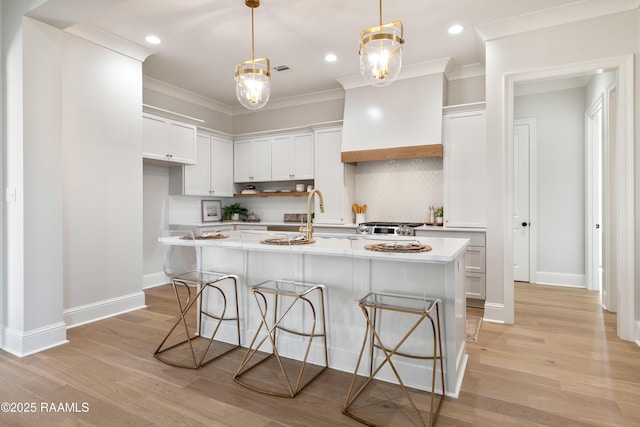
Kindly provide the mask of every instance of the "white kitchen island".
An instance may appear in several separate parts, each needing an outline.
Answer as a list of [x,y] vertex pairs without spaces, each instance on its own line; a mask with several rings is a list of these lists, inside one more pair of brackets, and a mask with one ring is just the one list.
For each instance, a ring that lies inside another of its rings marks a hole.
[[[388,242],[389,238],[350,235],[314,234],[315,243],[302,245],[273,245],[260,243],[275,235],[271,232],[226,232],[228,238],[201,240],[181,240],[174,238],[170,243],[200,246],[202,269],[238,274],[243,285],[239,288],[241,327],[243,345],[247,345],[259,324],[260,315],[250,291],[250,286],[270,279],[293,280],[323,284],[326,288],[326,310],[330,368],[353,373],[365,330],[365,321],[357,301],[370,291],[381,291],[438,298],[442,301],[443,343],[444,348],[446,395],[457,398],[461,385],[467,358],[465,347],[465,323],[464,254],[469,240],[454,238],[407,238],[432,247],[432,251],[416,253],[394,253],[370,251],[364,248],[371,243]],[[430,364],[406,358],[394,360],[407,386],[430,390]],[[412,323],[413,319],[381,319],[386,334],[402,336],[406,325]],[[430,352],[431,339],[416,332],[402,349]],[[300,351],[305,347],[292,338],[279,351],[285,356],[301,359]],[[309,360],[312,364],[320,360],[321,350],[319,344],[312,349]],[[377,378],[393,381],[393,375],[387,367],[381,371]],[[218,337],[233,340],[233,330],[220,330]],[[309,319],[301,312],[292,318]]]

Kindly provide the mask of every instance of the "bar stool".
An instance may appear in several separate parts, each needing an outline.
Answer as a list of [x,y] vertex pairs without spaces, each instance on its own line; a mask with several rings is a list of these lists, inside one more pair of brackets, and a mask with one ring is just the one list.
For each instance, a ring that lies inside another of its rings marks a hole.
[[[375,422],[365,418],[366,416],[355,414],[352,406],[364,390],[371,385],[373,380],[383,367],[388,364],[395,376],[403,393],[410,405],[413,413],[419,420],[421,425],[426,426],[425,419],[411,395],[417,395],[414,389],[410,392],[401,377],[397,368],[392,359],[395,356],[416,359],[433,361],[431,381],[429,421],[428,425],[433,426],[436,421],[445,392],[440,320],[440,300],[415,296],[376,292],[370,292],[358,302],[366,320],[366,329],[364,339],[347,395],[343,409],[343,413],[358,421],[371,426],[379,425]],[[414,316],[415,321],[395,345],[391,345],[383,343],[381,327],[379,320],[382,310]],[[418,355],[405,353],[400,351],[402,346],[421,324],[428,330],[428,324],[422,324],[426,318],[430,322],[433,341],[431,354]],[[360,365],[369,340],[369,375],[355,391],[354,389]],[[374,369],[374,353],[376,349],[381,351],[384,357],[383,361]],[[437,367],[440,371],[441,394],[436,392]],[[436,405],[436,396],[439,396],[438,402]],[[386,407],[388,402],[384,401]]]
[[[286,397],[294,397],[328,367],[328,362],[324,294],[324,286],[319,284],[311,284],[285,280],[270,280],[251,287],[251,291],[254,296],[261,315],[260,324],[234,376],[236,382],[255,391],[275,396]],[[307,342],[301,361],[282,357],[279,350],[284,337],[281,335],[303,337]],[[314,365],[307,362],[314,338],[322,340],[324,365]],[[296,307],[301,309],[308,308],[311,318],[310,327],[306,329],[300,326],[303,322],[290,321],[286,324],[287,318],[291,318]],[[268,379],[264,382],[255,379],[260,376]],[[276,366],[267,366],[267,361],[275,362]],[[317,299],[315,303],[311,298],[315,292]],[[255,369],[254,376],[247,375]],[[280,390],[275,389],[279,382]]]
[[[201,271],[198,267],[198,250],[195,244],[192,231],[181,231],[167,230],[160,233],[164,272],[171,280],[180,315],[154,352],[154,357],[168,365],[185,368],[197,369],[239,347],[241,343],[237,286],[238,279],[237,275],[206,271]],[[235,344],[216,341],[215,349],[213,344],[223,322],[233,322],[236,330]],[[210,337],[206,337],[202,329],[208,319],[213,325]],[[196,325],[187,316],[195,305]],[[180,297],[180,289],[186,290],[187,297],[184,301]],[[212,298],[216,304],[209,304]],[[211,290],[213,295],[208,295]]]

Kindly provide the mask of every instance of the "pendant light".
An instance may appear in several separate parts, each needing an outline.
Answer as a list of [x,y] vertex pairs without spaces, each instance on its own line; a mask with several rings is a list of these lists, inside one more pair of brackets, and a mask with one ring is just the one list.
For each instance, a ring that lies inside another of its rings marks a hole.
[[360,37],[360,47],[359,51],[361,74],[368,83],[375,86],[385,86],[389,84],[399,75],[402,61],[402,46],[404,42],[403,35],[403,26],[401,22],[397,21],[387,24],[382,25],[382,0],[379,1],[380,18],[380,25],[375,27],[370,28],[361,32]]
[[268,58],[261,58],[255,59],[254,52],[254,9],[260,6],[260,0],[245,0],[245,4],[251,9],[252,28],[251,45],[251,60],[242,62],[237,65],[235,74],[237,98],[241,105],[248,109],[255,110],[262,108],[267,104],[270,96],[270,62]]

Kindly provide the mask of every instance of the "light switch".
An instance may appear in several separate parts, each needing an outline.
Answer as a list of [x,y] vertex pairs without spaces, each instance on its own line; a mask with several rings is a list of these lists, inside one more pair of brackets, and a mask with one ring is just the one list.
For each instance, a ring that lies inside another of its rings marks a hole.
[[16,188],[14,187],[12,188],[7,188],[6,191],[6,201],[9,202],[16,202]]

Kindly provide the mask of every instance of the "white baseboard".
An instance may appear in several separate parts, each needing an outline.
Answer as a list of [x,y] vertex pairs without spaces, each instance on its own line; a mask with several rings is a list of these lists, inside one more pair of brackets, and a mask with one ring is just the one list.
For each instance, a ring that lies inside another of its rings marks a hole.
[[64,319],[68,328],[71,328],[134,310],[146,307],[145,302],[145,296],[143,291],[93,303],[64,310],[63,313]]
[[585,275],[575,274],[556,273],[548,272],[536,272],[535,283],[539,284],[550,285],[565,286],[569,287],[586,288]]
[[2,349],[18,357],[24,357],[68,342],[66,338],[66,326],[64,322],[59,322],[44,327],[24,332],[13,329],[8,327],[4,329],[4,333],[5,341]]
[[143,289],[145,289],[170,283],[170,279],[162,272],[150,274],[143,276]]
[[484,309],[484,314],[483,321],[498,323],[504,323],[504,304],[491,303],[485,302]]
[[635,341],[638,346],[640,346],[640,321],[635,321]]

